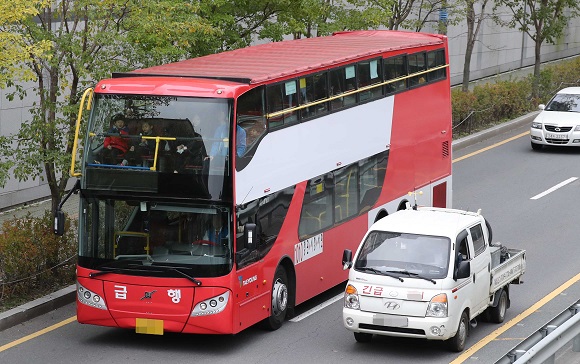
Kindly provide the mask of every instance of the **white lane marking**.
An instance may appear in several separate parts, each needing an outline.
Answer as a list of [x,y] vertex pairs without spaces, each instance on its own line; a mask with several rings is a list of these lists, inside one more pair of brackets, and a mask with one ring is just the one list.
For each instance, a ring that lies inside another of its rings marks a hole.
[[560,188],[578,179],[577,177],[572,177],[562,182],[543,192],[535,196],[529,199],[536,200]]
[[342,293],[322,303],[303,313],[289,320],[289,321],[294,322],[298,322],[307,317],[319,311],[344,297],[344,293]]

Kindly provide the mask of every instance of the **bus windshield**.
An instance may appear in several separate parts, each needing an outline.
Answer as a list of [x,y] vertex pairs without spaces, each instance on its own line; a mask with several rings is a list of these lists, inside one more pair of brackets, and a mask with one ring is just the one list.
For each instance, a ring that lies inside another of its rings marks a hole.
[[[223,198],[224,177],[229,175],[230,147],[230,124],[232,120],[232,100],[222,99],[165,96],[103,95],[99,94],[95,96],[93,111],[89,121],[84,160],[86,166],[91,169],[87,188],[116,190],[119,186],[106,180],[106,170],[122,168],[126,169],[148,171],[153,170],[162,174],[172,174],[195,175],[199,177],[196,183],[188,182],[184,185],[195,185],[198,190],[187,193],[189,196],[216,200]],[[164,192],[162,187],[157,186],[150,191],[160,196],[172,191],[171,186]],[[138,174],[132,174],[132,178],[147,181]],[[149,187],[136,184],[143,191],[147,191]],[[132,182],[126,181],[123,186],[131,186]]]
[[80,220],[80,227],[83,232],[79,250],[79,265],[105,272],[113,271],[128,274],[179,277],[185,273],[191,277],[212,277],[226,275],[233,267],[233,246],[231,235],[231,214],[228,208],[215,205],[182,205],[141,201],[89,198],[83,200],[83,214]]

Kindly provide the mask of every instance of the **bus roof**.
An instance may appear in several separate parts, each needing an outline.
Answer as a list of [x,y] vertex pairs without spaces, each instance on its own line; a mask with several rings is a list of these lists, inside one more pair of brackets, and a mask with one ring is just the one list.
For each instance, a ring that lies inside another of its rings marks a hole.
[[136,70],[126,73],[112,75],[116,77],[141,76],[167,76],[209,78],[227,80],[249,84],[254,84],[334,65],[338,63],[371,56],[390,51],[395,51],[435,45],[443,45],[445,36],[441,35],[402,31],[376,30],[372,31],[357,31],[337,32],[331,36],[289,40],[279,42],[267,43],[162,65]]

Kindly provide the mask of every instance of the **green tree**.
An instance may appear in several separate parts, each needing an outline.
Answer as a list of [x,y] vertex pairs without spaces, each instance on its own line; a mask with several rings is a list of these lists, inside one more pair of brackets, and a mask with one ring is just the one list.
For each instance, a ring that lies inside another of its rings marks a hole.
[[507,21],[496,15],[496,21],[501,25],[507,26],[511,28],[516,28],[525,33],[534,41],[534,51],[535,57],[533,91],[533,96],[537,96],[539,83],[541,59],[541,46],[546,41],[550,43],[555,44],[558,38],[562,36],[564,30],[568,23],[569,19],[580,15],[580,2],[577,0],[495,0],[495,13],[500,5],[504,5],[508,10],[509,14]]
[[[22,96],[33,91],[37,99],[30,111],[31,119],[24,121],[16,134],[0,136],[0,186],[5,184],[11,171],[18,180],[40,178],[47,181],[51,194],[53,212],[64,193],[69,176],[68,172],[79,100],[83,90],[94,84],[95,80],[110,76],[110,71],[124,71],[153,62],[176,60],[188,54],[188,50],[214,29],[200,18],[198,5],[193,5],[176,0],[157,1],[153,0],[130,0],[123,2],[112,0],[59,0],[48,3],[36,2],[36,9],[19,18],[15,17],[0,25],[0,33],[7,33],[26,40],[28,44],[50,44],[50,49],[44,48],[42,52],[29,53],[29,59],[14,65],[24,74],[30,73],[33,77],[33,86],[28,90],[21,84],[15,83],[15,91],[9,97]],[[8,77],[8,68],[1,68],[2,77]]]
[[[27,61],[31,58],[41,56],[49,50],[51,44],[46,40],[41,40],[37,41],[33,39],[27,34],[21,34],[16,32],[6,31],[0,32],[0,65],[0,89],[12,84],[12,79],[29,80],[34,78],[34,73],[29,69],[21,67],[22,63]],[[11,30],[19,22],[28,17],[37,15],[39,6],[48,2],[45,0],[13,0],[0,2],[0,28],[7,30]]]
[[454,4],[453,11],[457,14],[454,20],[456,23],[460,19],[464,19],[467,26],[466,44],[463,70],[462,87],[462,91],[467,92],[469,88],[471,61],[472,56],[476,41],[484,21],[492,16],[486,12],[486,8],[490,0],[456,0],[456,3]]

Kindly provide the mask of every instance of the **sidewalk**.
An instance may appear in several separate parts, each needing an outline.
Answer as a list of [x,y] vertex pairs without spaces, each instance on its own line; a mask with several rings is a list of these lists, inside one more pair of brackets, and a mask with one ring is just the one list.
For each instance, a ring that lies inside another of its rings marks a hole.
[[[64,289],[2,313],[0,313],[0,331],[19,324],[63,306],[74,302],[76,298],[76,288],[74,284]],[[521,117],[486,130],[455,141],[453,143],[453,151],[455,151],[493,137],[531,122],[538,112],[533,112]],[[6,211],[0,213],[0,226],[5,220],[25,215],[30,212],[33,216],[42,216],[46,210],[51,208],[51,204],[50,200],[34,203]],[[71,216],[78,216],[79,200],[78,195],[73,194],[63,206],[63,209]]]

